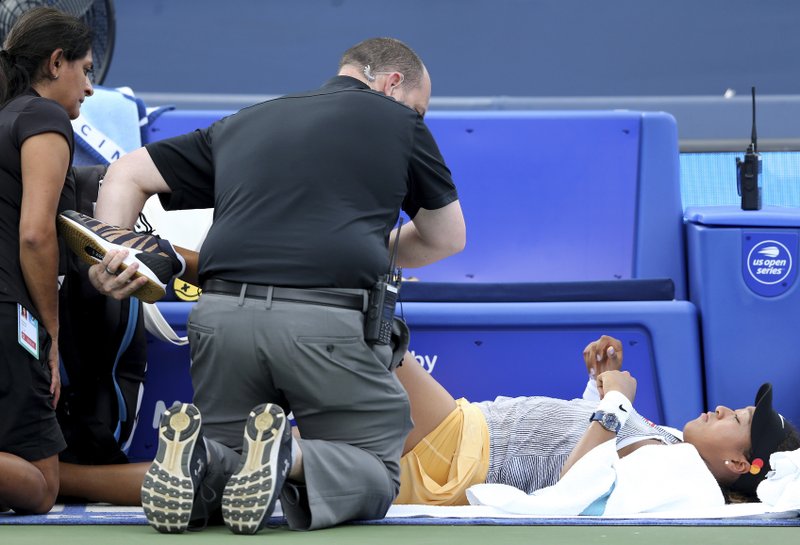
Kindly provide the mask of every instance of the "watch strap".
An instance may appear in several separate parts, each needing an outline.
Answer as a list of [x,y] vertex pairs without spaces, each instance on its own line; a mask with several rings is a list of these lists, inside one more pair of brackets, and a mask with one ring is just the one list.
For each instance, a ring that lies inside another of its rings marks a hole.
[[600,423],[602,427],[608,431],[615,433],[618,433],[622,426],[621,422],[615,413],[598,410],[593,413],[590,418],[590,422],[596,422]]

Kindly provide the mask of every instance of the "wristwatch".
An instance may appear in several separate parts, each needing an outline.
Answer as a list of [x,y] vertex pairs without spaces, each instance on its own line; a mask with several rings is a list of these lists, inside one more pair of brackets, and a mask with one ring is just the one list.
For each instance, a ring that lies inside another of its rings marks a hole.
[[597,421],[607,430],[617,434],[622,426],[618,417],[615,413],[598,410],[592,414],[589,420],[591,422]]

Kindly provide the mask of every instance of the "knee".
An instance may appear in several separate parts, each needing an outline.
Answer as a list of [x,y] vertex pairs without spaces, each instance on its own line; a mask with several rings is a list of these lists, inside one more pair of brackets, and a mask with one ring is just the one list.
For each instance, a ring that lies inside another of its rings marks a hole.
[[34,501],[31,507],[31,514],[45,514],[51,511],[56,502],[59,490],[59,485],[58,481],[52,482],[46,479],[44,480],[38,494],[34,496]]
[[28,505],[23,507],[21,506],[13,506],[11,507],[17,515],[42,515],[50,512],[55,504],[55,497],[48,497],[46,498],[34,498],[32,502]]
[[42,490],[40,494],[34,496],[28,510],[24,514],[40,515],[49,513],[52,509],[57,499],[57,489],[54,491],[49,489]]
[[50,498],[48,497],[43,500],[40,504],[33,509],[31,514],[41,515],[49,513],[52,509],[55,504],[56,498],[54,497]]

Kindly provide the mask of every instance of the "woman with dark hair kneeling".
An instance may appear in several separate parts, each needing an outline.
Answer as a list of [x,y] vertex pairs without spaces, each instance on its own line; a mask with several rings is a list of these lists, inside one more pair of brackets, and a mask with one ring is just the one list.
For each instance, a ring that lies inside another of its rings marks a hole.
[[66,446],[54,412],[60,393],[58,346],[58,293],[59,254],[56,233],[56,215],[62,208],[62,193],[74,151],[74,136],[70,120],[78,117],[83,100],[93,92],[89,76],[92,69],[91,30],[79,20],[52,8],[37,8],[22,15],[9,33],[0,53],[0,415],[0,505],[20,513],[45,513],[53,507],[59,488],[58,453]]

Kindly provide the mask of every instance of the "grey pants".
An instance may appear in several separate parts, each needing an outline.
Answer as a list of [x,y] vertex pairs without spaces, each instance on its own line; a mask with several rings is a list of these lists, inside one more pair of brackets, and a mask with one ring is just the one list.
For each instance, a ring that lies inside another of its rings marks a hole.
[[211,453],[225,453],[221,464],[211,463],[229,473],[238,461],[245,422],[251,408],[261,403],[272,402],[293,413],[300,433],[306,484],[287,483],[281,495],[282,506],[291,529],[318,529],[355,519],[383,518],[399,490],[399,460],[405,439],[412,426],[407,393],[389,368],[392,353],[389,346],[370,347],[363,341],[363,314],[359,311],[309,304],[259,300],[216,294],[203,294],[189,316],[188,332],[192,359],[191,373],[195,403],[202,413],[204,437],[224,448],[211,447]]

